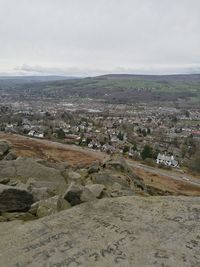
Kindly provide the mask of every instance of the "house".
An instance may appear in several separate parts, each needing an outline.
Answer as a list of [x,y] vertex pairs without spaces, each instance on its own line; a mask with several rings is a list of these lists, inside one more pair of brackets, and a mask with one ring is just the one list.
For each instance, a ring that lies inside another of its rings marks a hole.
[[200,130],[195,130],[197,131],[192,131],[192,136],[195,138],[200,138]]
[[36,132],[33,130],[32,130],[27,134],[30,136],[34,136]]
[[156,162],[158,164],[163,164],[167,166],[176,167],[178,166],[178,161],[175,160],[173,154],[172,156],[168,156],[164,154],[160,154],[160,152],[157,157]]

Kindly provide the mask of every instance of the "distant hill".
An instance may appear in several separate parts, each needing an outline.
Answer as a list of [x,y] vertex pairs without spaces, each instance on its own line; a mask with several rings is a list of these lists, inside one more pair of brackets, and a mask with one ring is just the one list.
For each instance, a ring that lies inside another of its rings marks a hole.
[[62,76],[54,76],[50,75],[48,76],[0,76],[0,82],[3,81],[10,81],[18,83],[26,83],[39,82],[56,81],[61,80],[65,80],[77,78],[78,77]]
[[101,76],[84,78],[80,79],[71,77],[48,76],[34,77],[13,77],[9,78],[5,77],[0,78],[0,92],[12,95],[24,99],[24,94],[28,100],[29,99],[34,100],[41,96],[56,99],[64,99],[69,97],[88,98],[101,99],[106,102],[115,104],[124,103],[152,102],[173,101],[183,100],[196,103],[200,103],[200,74],[182,75],[142,75],[120,74],[110,74]]
[[185,74],[167,75],[143,75],[125,74],[109,74],[107,75],[97,76],[97,78],[108,79],[108,80],[119,79],[126,79],[137,80],[154,81],[183,81],[200,82],[200,74]]

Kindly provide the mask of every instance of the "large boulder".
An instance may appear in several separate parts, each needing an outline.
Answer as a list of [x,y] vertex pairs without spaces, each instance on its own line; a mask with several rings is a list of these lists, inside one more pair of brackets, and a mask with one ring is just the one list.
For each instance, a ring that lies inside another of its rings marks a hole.
[[119,173],[123,174],[126,178],[127,182],[128,180],[130,185],[131,184],[136,188],[143,191],[147,191],[145,184],[143,179],[134,173],[133,169],[128,165],[124,158],[120,157],[114,157],[110,159],[103,164],[103,167],[108,170],[111,170],[112,172]]
[[26,190],[20,188],[4,185],[0,184],[0,212],[13,211],[28,211],[31,206],[31,205],[33,202],[33,197],[31,193]]
[[9,152],[10,148],[10,144],[6,141],[4,140],[0,140],[0,158],[1,160],[4,156],[5,155]]
[[200,237],[199,233],[200,225],[199,215],[200,211],[200,197],[171,197],[134,197],[108,198],[86,203],[47,217],[31,222],[22,225],[17,222],[1,223],[0,232],[0,266],[22,266],[26,267],[41,266],[81,266],[85,267],[92,266],[97,266],[101,267],[106,266],[112,267],[116,266],[133,267],[199,267],[200,259],[199,247],[200,241]]
[[73,182],[77,183],[81,183],[81,175],[77,172],[73,171],[69,171],[67,172],[66,173],[66,177],[65,175],[66,181],[67,182],[69,183]]
[[93,163],[88,169],[88,173],[90,174],[95,173],[97,173],[100,169],[99,163]]
[[29,212],[35,215],[39,218],[52,214],[59,212],[59,211],[67,209],[71,207],[71,205],[64,199],[60,196],[56,196],[40,201],[33,204]]
[[87,188],[91,191],[96,198],[101,198],[101,195],[102,197],[104,191],[106,188],[104,185],[100,184],[89,184],[85,186]]
[[35,202],[46,199],[50,197],[55,194],[47,187],[41,186],[40,187],[40,183],[34,179],[33,178],[29,178],[26,184],[27,188],[28,191],[32,193],[34,199],[34,203]]
[[0,184],[4,184],[4,185],[9,183],[10,182],[10,178],[1,178],[0,180]]
[[42,187],[46,187],[50,190],[55,192],[55,194],[60,193],[64,193],[66,189],[66,184],[64,178],[61,173],[60,170],[50,167],[44,166],[44,165],[40,163],[38,159],[28,158],[22,158],[20,157],[15,160],[9,161],[5,161],[7,160],[0,161],[0,179],[3,178],[8,178],[20,181],[24,183],[25,183],[31,178],[33,178],[37,183],[37,188]]
[[106,186],[107,187],[111,186],[115,183],[119,183],[123,188],[129,188],[129,184],[128,181],[127,181],[119,176],[120,175],[115,175],[111,173],[105,172],[99,172],[101,173],[93,174],[92,179],[93,183],[96,184],[102,184]]
[[2,214],[2,218],[3,217],[5,221],[16,221],[14,220],[28,221],[36,219],[36,217],[30,213],[28,212],[3,212]]
[[68,188],[64,195],[64,199],[68,201],[71,205],[72,206],[74,206],[80,204],[84,202],[87,202],[95,199],[95,197],[93,193],[87,188],[81,185],[76,185],[78,184],[71,183]]
[[120,157],[114,157],[116,158],[112,158],[103,164],[105,168],[106,167],[108,169],[110,169],[121,172],[127,172],[129,169],[129,167],[126,162],[124,158]]
[[13,160],[17,159],[17,155],[12,151],[10,151],[4,158],[4,160]]

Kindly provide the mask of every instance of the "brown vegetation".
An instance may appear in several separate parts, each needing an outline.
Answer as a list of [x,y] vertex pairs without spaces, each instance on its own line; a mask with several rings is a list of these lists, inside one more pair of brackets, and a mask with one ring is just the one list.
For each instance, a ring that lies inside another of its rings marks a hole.
[[79,148],[74,146],[68,145],[64,145],[56,142],[52,142],[45,140],[34,139],[18,135],[0,133],[0,139],[6,140],[10,142],[17,156],[39,158],[47,160],[54,162],[66,161],[75,166],[86,165],[90,165],[92,162],[101,160],[105,157],[103,154]]

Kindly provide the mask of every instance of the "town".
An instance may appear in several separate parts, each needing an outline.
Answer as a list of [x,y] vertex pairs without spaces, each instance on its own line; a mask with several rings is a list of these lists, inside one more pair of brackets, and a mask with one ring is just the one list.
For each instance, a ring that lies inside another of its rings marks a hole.
[[19,102],[1,103],[0,108],[0,131],[25,135],[29,137],[54,140],[64,143],[71,144],[105,152],[109,154],[122,154],[135,160],[141,160],[149,164],[163,166],[163,167],[188,168],[192,171],[198,171],[199,165],[196,163],[198,155],[200,140],[200,108],[192,106],[188,108],[178,107],[168,103],[167,105],[139,103],[137,104],[110,104],[97,100],[88,98],[86,99],[73,99],[57,101],[39,101],[35,102],[27,101]]

